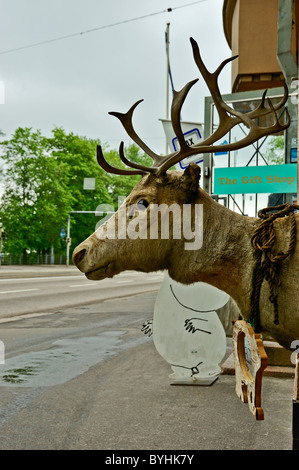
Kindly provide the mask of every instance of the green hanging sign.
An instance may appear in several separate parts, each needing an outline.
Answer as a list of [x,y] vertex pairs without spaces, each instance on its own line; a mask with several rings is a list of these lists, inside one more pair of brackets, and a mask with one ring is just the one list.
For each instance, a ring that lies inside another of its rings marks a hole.
[[285,164],[283,165],[268,165],[262,166],[218,168],[214,168],[214,194],[234,194],[257,193],[297,193],[297,164]]

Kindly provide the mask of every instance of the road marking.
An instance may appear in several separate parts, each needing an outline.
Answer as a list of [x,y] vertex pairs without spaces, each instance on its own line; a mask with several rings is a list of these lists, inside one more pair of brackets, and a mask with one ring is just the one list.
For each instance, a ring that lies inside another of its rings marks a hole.
[[42,313],[26,314],[26,313],[24,314],[10,317],[0,318],[0,324],[3,323],[16,321],[25,319],[30,318],[38,317],[43,316],[50,315],[57,312],[44,312]]
[[13,290],[0,292],[0,294],[16,293],[23,292],[36,291],[41,289],[35,288],[31,288],[33,289],[27,289],[17,290]]
[[14,278],[4,278],[0,279],[0,282],[24,282],[37,281],[41,280],[41,281],[45,280],[49,281],[50,280],[72,279],[77,278],[84,278],[84,276],[80,275],[70,275],[68,276],[56,276],[40,277],[36,276],[36,277],[20,278],[16,277]]
[[86,282],[87,283],[83,284],[69,285],[68,287],[76,288],[77,287],[98,287],[98,285],[93,285],[89,284]]

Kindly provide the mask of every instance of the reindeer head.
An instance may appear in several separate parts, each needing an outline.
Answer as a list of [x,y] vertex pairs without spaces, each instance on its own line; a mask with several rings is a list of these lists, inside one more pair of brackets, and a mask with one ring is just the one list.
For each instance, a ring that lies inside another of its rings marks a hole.
[[[286,122],[281,124],[277,116],[277,111],[287,102],[288,92],[286,85],[283,99],[274,107],[268,98],[268,108],[265,105],[267,89],[263,94],[260,104],[255,110],[242,114],[226,104],[222,99],[218,84],[218,77],[224,66],[237,57],[224,60],[214,73],[209,72],[202,61],[197,43],[190,37],[195,62],[211,93],[219,116],[219,125],[212,135],[203,141],[190,147],[186,143],[180,123],[180,111],[189,91],[198,80],[189,81],[181,91],[174,91],[171,109],[171,119],[173,128],[179,142],[179,150],[163,157],[154,153],[135,132],[132,122],[133,113],[136,107],[142,100],[138,101],[124,114],[116,112],[109,112],[119,119],[128,134],[153,160],[152,167],[147,167],[129,162],[124,153],[124,145],[122,141],[119,148],[120,159],[131,169],[119,169],[111,166],[105,159],[100,146],[97,147],[97,159],[100,166],[108,172],[120,175],[141,175],[142,178],[115,215],[75,249],[73,255],[73,262],[90,279],[97,280],[112,276],[122,271],[131,269],[149,272],[169,268],[176,250],[176,256],[182,256],[186,239],[182,225],[187,220],[181,217],[176,228],[181,227],[181,238],[177,238],[174,229],[177,214],[166,210],[175,205],[182,216],[184,208],[191,207],[187,217],[191,233],[196,234],[201,220],[196,210],[196,205],[201,204],[206,197],[205,193],[199,188],[200,168],[193,163],[182,173],[168,169],[183,159],[201,153],[213,153],[219,151],[231,151],[246,147],[264,136],[280,132],[289,126],[290,119],[286,109]],[[214,145],[234,127],[241,123],[245,124],[249,130],[247,135],[237,142],[223,145]],[[268,114],[273,115],[273,124],[268,127],[262,127],[257,124],[257,119]],[[154,207],[163,205],[164,212],[159,211],[160,216],[153,221],[149,216]],[[168,226],[168,238],[163,237],[163,220]],[[156,228],[155,237],[151,237],[152,228]]]

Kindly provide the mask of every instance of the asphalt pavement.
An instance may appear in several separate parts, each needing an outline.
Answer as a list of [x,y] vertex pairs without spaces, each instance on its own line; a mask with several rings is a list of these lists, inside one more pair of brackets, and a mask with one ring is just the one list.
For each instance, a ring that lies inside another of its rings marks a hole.
[[37,277],[46,276],[53,276],[78,275],[79,272],[77,268],[71,264],[69,266],[63,265],[0,265],[0,279],[13,278]]
[[[235,394],[235,377],[233,373],[222,373],[212,386],[172,385],[169,376],[172,372],[170,366],[158,353],[151,338],[142,335],[139,324],[136,328],[128,327],[123,340],[129,339],[129,346],[121,347],[110,355],[108,350],[105,358],[76,377],[48,390],[38,386],[32,394],[28,388],[19,389],[16,397],[16,389],[1,387],[4,393],[0,413],[1,441],[0,446],[1,450],[20,449],[71,449],[110,450],[109,455],[122,456],[121,450],[131,451],[151,450],[151,452],[176,451],[176,455],[199,450],[292,450],[292,401],[294,380],[292,376],[278,375],[264,376],[262,386],[262,406],[264,410],[264,420],[258,422],[245,404]],[[147,318],[154,305],[155,293],[146,293],[124,298],[115,298],[100,307],[114,312],[123,311],[125,305],[129,312],[138,309],[141,317]],[[0,276],[19,276],[48,275],[76,271],[74,267],[16,267],[11,268],[2,266]],[[226,360],[231,354],[231,343],[228,337]],[[13,413],[10,400],[15,401]],[[85,309],[95,309],[96,304]]]
[[55,311],[73,306],[84,305],[112,298],[133,295],[143,292],[155,291],[160,288],[163,277],[163,272],[151,273],[140,273],[133,271],[127,271],[116,276],[95,282],[87,279],[78,269],[74,268],[65,269],[61,268],[50,268],[43,267],[30,271],[26,268],[6,271],[6,278],[0,278],[0,323],[4,319],[11,316],[17,317],[21,315]]

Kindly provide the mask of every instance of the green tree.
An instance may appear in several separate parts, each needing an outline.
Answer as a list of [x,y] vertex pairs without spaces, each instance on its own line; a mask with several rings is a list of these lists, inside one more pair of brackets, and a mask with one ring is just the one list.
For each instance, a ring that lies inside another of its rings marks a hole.
[[272,136],[269,140],[266,148],[265,155],[264,155],[266,160],[269,165],[276,165],[283,164],[284,162],[284,153],[285,141],[284,136]]
[[[5,250],[13,254],[50,253],[51,248],[55,248],[55,253],[65,253],[66,248],[65,241],[60,238],[61,227],[66,228],[68,216],[72,211],[95,211],[100,204],[111,204],[117,210],[118,196],[127,196],[141,176],[122,176],[107,174],[98,164],[96,158],[96,146],[101,142],[74,134],[56,126],[48,138],[44,137],[40,131],[34,131],[30,128],[18,128],[10,139],[1,142],[3,165],[0,174],[4,190],[0,206],[1,225],[6,231]],[[71,228],[72,248],[90,235],[94,230],[99,219],[94,214],[76,213],[71,215]],[[127,158],[131,161],[150,166],[151,160],[134,144],[126,149]],[[118,153],[104,145],[105,158],[114,166],[124,168]],[[95,178],[95,190],[84,189],[84,178]]]
[[1,143],[2,149],[2,157],[4,164],[1,170],[1,178],[4,185],[4,193],[2,197],[0,209],[1,221],[6,233],[5,249],[13,254],[23,254],[26,258],[27,252],[48,252],[55,243],[57,239],[58,228],[67,215],[65,209],[71,202],[71,197],[63,181],[68,170],[65,165],[57,168],[48,152],[49,148],[47,139],[42,136],[40,131],[34,131],[30,128],[18,128],[10,140],[6,140]]

